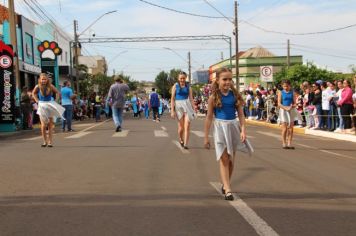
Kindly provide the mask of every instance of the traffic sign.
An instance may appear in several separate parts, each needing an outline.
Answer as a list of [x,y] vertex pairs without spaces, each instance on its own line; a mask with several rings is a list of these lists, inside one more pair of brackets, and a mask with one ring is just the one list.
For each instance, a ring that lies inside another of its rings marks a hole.
[[260,66],[260,75],[261,81],[266,82],[273,82],[273,66]]
[[2,55],[0,58],[0,67],[4,69],[6,69],[10,67],[11,65],[12,67],[12,60],[10,56],[6,55]]

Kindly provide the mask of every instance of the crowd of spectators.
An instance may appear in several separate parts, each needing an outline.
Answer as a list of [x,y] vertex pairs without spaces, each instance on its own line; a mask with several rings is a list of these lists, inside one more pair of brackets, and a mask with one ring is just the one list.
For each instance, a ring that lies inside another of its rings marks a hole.
[[[352,89],[350,80],[336,81],[323,81],[319,80],[314,83],[304,82],[298,88],[293,88],[296,108],[298,112],[298,116],[297,127],[304,127],[309,129],[354,134],[356,121],[356,92]],[[279,123],[278,115],[277,96],[281,88],[276,87],[265,90],[262,86],[258,86],[255,91],[249,90],[243,91],[245,102],[244,112],[247,119],[259,120],[271,123]],[[356,83],[356,75],[354,79]]]

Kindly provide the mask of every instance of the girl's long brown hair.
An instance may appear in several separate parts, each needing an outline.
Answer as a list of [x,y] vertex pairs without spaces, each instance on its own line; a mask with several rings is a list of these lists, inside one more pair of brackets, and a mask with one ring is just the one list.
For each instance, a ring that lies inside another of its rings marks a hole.
[[47,83],[44,87],[42,84],[40,78],[38,81],[38,87],[42,96],[44,96],[44,97],[50,94],[51,92],[51,82],[46,73],[41,73],[39,77],[39,78],[44,77],[48,78],[47,79]]
[[[215,107],[221,108],[222,106],[222,96],[219,86],[218,80],[220,79],[220,75],[223,73],[227,72],[232,73],[232,71],[228,68],[218,68],[220,69],[216,70],[216,79],[212,84],[212,95],[214,106]],[[243,105],[243,99],[241,95],[234,86],[234,83],[232,83],[230,88],[233,93],[236,100],[235,107],[238,108],[238,106]]]

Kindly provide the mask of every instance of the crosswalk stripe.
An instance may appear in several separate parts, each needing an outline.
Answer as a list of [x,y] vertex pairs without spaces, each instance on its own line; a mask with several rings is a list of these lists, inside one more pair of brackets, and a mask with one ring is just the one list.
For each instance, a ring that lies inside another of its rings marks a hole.
[[161,126],[162,130],[167,131],[167,128],[163,126],[162,127]]
[[129,132],[129,130],[122,130],[121,132],[117,132],[112,135],[112,137],[127,137]]
[[67,137],[65,138],[68,139],[75,139],[83,137],[89,134],[94,133],[90,131],[86,132],[80,132],[74,135]]
[[30,141],[37,140],[42,138],[42,136],[39,136],[31,138],[23,139],[22,140],[26,141]]
[[[205,133],[202,131],[192,131],[190,132],[201,138],[204,138],[205,137]],[[209,137],[212,137],[212,135],[209,135]]]
[[257,133],[272,137],[279,139],[281,138],[281,135],[271,133],[267,132],[257,131]]
[[172,141],[178,148],[179,149],[180,149],[183,154],[188,154],[191,153],[187,150],[181,147],[181,145],[178,141],[174,140]]
[[162,130],[154,130],[154,136],[157,137],[168,137],[169,136],[168,133]]

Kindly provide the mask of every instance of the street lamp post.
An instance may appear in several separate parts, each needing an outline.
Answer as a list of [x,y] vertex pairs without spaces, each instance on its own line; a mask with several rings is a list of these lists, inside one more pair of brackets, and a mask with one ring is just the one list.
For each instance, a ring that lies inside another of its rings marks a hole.
[[187,60],[182,56],[174,50],[168,47],[163,47],[163,48],[172,52],[181,58],[184,62],[188,64],[189,79],[189,83],[191,83],[191,59],[190,52],[188,52],[188,60]]
[[75,70],[76,77],[76,81],[77,93],[80,94],[79,85],[79,75],[78,66],[79,64],[78,59],[79,55],[78,53],[79,41],[79,37],[97,22],[102,18],[107,15],[110,14],[117,12],[117,10],[113,10],[115,11],[110,11],[105,13],[100,16],[94,21],[86,28],[79,34],[77,32],[78,27],[78,23],[77,20],[74,20],[74,40],[73,44],[74,50],[74,64],[76,67],[76,72]]

